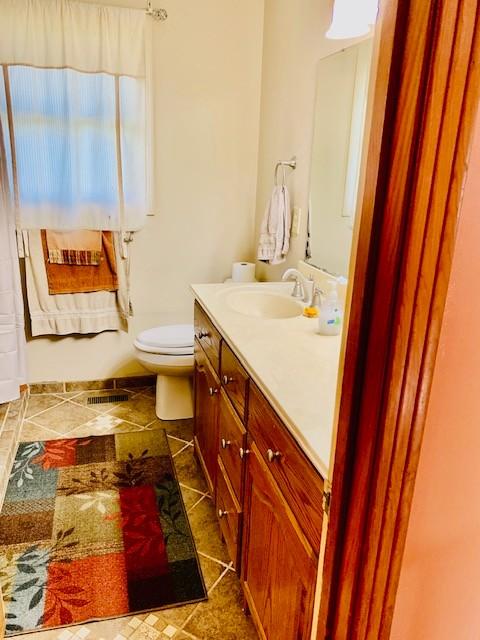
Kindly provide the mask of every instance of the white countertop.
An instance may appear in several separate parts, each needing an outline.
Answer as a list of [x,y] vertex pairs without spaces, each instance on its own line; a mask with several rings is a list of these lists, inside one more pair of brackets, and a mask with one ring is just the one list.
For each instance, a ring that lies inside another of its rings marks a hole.
[[283,420],[297,442],[320,473],[325,478],[329,467],[341,336],[324,336],[317,334],[318,320],[301,316],[285,319],[265,319],[242,314],[230,309],[227,303],[228,293],[238,287],[261,288],[289,296],[292,289],[293,283],[269,283],[245,285],[228,283],[191,285],[194,294],[254,380]]

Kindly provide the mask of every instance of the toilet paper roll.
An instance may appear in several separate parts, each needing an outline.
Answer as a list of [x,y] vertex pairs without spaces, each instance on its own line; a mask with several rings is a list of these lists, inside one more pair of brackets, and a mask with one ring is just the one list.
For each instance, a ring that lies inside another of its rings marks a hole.
[[232,282],[255,282],[255,264],[247,262],[237,262],[232,264]]

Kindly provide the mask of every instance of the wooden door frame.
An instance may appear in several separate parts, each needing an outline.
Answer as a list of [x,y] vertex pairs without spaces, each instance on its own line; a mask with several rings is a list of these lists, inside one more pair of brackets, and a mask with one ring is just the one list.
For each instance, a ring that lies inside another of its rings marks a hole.
[[345,357],[338,422],[330,514],[325,554],[317,640],[383,640],[389,638],[421,445],[453,254],[457,219],[479,99],[480,75],[480,37],[479,0],[380,0],[379,24],[376,37],[377,69],[371,94],[370,131],[356,241],[351,291],[349,325],[344,347]]

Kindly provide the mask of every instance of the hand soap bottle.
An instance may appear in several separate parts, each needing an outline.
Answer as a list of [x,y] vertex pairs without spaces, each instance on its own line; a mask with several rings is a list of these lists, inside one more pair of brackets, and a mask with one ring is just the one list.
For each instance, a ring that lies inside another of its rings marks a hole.
[[341,330],[343,315],[340,306],[335,282],[330,282],[331,290],[327,293],[325,301],[321,304],[318,322],[319,326],[318,332],[323,335],[338,335]]

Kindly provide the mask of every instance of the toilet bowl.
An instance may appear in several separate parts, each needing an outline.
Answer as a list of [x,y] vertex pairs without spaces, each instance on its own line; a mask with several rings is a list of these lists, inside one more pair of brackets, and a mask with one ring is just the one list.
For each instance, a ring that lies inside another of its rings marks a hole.
[[157,375],[156,388],[156,415],[163,420],[171,420],[184,419],[193,417],[193,410],[192,377],[194,365],[194,329],[192,324],[180,324],[155,327],[141,332],[134,341],[136,356],[137,360],[148,370]]

